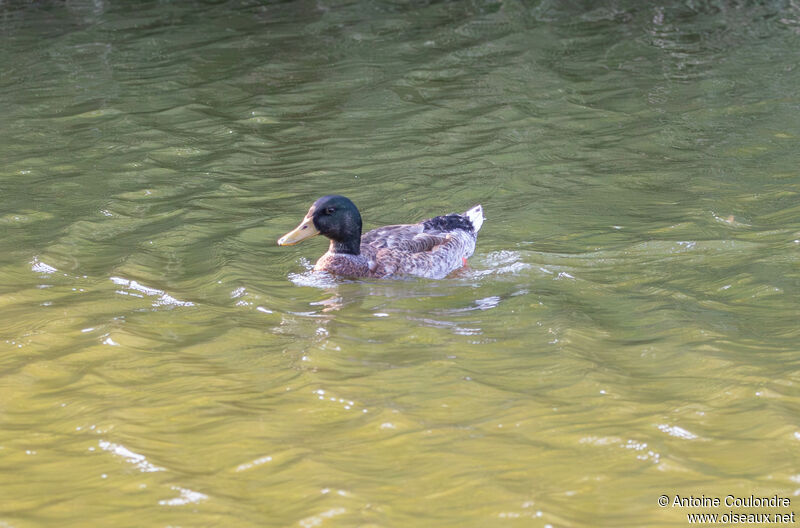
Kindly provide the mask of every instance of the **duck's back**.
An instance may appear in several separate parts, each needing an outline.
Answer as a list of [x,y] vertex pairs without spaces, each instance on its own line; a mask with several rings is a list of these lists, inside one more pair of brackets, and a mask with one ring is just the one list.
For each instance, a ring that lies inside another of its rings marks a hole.
[[466,258],[473,254],[478,232],[483,222],[482,208],[479,204],[463,214],[451,214],[432,218],[416,224],[395,225],[378,228],[363,235],[361,241],[361,253],[375,264],[374,276],[411,275],[433,278],[442,278],[463,265]]

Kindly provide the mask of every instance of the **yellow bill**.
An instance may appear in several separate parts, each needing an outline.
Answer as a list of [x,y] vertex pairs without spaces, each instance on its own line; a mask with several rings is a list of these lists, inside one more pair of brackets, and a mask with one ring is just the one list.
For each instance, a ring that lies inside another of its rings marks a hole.
[[297,244],[301,241],[319,234],[319,232],[314,225],[312,216],[306,216],[303,221],[298,227],[286,234],[277,241],[278,246],[285,246]]

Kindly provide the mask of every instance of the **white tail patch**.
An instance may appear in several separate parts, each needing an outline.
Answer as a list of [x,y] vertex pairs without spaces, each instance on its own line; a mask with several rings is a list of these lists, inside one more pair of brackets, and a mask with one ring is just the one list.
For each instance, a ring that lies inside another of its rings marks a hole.
[[476,234],[480,229],[484,221],[484,218],[482,206],[479,204],[466,211],[465,214],[469,219],[473,225]]

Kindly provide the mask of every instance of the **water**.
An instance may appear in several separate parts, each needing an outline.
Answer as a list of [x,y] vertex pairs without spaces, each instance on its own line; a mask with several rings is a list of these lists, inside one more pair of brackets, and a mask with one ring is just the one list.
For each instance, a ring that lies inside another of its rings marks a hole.
[[[800,505],[800,362],[798,355],[800,303],[800,178],[797,167],[800,8],[793,2],[515,2],[247,2],[115,3],[100,1],[0,3],[0,294],[0,527],[45,526],[476,526],[685,526],[691,512],[788,513]],[[335,191],[358,203],[367,228],[417,220],[483,203],[487,216],[470,269],[446,280],[336,281],[306,271],[326,247],[319,237],[287,249],[274,241],[299,222],[313,199]],[[771,509],[658,507],[661,495],[722,497],[789,496],[793,506]]]

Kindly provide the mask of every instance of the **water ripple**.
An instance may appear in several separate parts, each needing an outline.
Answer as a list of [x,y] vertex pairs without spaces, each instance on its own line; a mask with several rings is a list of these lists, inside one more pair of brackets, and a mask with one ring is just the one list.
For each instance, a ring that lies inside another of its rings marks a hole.
[[194,306],[194,303],[187,301],[181,301],[161,290],[144,286],[136,281],[117,277],[111,277],[110,280],[115,284],[132,291],[118,290],[115,292],[124,295],[131,295],[141,297],[143,296],[132,292],[138,292],[147,296],[158,296],[157,300],[153,302],[153,307],[168,306]]
[[157,466],[148,461],[145,456],[134,452],[124,446],[103,440],[100,440],[97,445],[104,450],[112,453],[122,458],[127,462],[133,465],[143,472],[152,472],[165,471],[165,469]]

